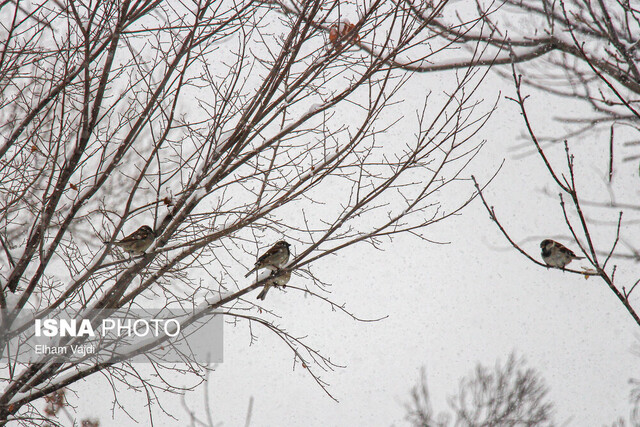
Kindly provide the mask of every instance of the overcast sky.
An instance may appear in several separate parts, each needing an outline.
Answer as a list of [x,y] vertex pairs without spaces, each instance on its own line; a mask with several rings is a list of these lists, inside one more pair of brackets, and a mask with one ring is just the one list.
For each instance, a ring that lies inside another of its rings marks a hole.
[[[321,388],[295,358],[290,348],[267,328],[225,317],[224,362],[213,366],[208,382],[195,386],[198,379],[175,370],[163,377],[173,387],[192,389],[183,395],[156,390],[159,401],[122,383],[109,383],[118,375],[95,374],[70,386],[66,395],[77,419],[98,419],[101,426],[155,425],[160,426],[189,425],[190,415],[225,426],[244,426],[250,408],[250,426],[405,426],[410,393],[425,368],[434,411],[449,412],[448,399],[457,392],[461,378],[470,375],[478,363],[491,368],[514,353],[539,372],[549,390],[548,399],[556,406],[555,423],[570,426],[601,426],[629,416],[631,379],[640,378],[640,338],[637,325],[604,281],[537,266],[511,247],[477,199],[455,216],[424,229],[425,241],[407,233],[380,242],[380,251],[367,244],[352,245],[312,263],[313,276],[332,286],[322,291],[295,270],[290,285],[311,288],[358,317],[377,321],[358,321],[314,297],[292,289],[270,291],[261,307],[239,304],[237,309],[270,321],[332,361],[338,368],[324,372],[316,365],[312,366],[335,400]],[[550,237],[577,251],[560,206],[557,187],[524,132],[525,127],[516,105],[506,97],[514,97],[513,81],[490,72],[473,99],[484,101],[473,114],[478,118],[499,100],[493,115],[468,146],[485,145],[461,176],[464,180],[434,195],[447,214],[473,192],[472,173],[483,185],[501,168],[484,193],[504,227],[522,248],[540,260],[540,241]],[[188,277],[202,291],[219,292],[218,277],[230,292],[250,285],[253,278],[241,279],[258,254],[242,252],[256,239],[255,248],[267,248],[286,232],[294,255],[302,253],[314,233],[304,234],[302,225],[325,223],[351,190],[349,179],[336,179],[313,188],[313,198],[301,197],[274,211],[274,218],[233,233],[241,244],[216,260],[198,259],[204,266],[225,266],[209,276],[195,266]],[[429,93],[426,118],[435,118],[445,94],[457,88],[453,72],[411,76],[376,122],[377,131],[398,120],[387,132],[375,134],[374,158],[392,157],[417,138],[419,113]],[[614,182],[607,184],[608,131],[568,139],[575,160],[576,184],[582,200],[637,204],[639,193],[638,163],[621,161],[626,152],[617,152]],[[560,116],[585,117],[591,113],[587,105],[525,87],[529,117],[538,136],[558,136],[572,129]],[[356,129],[377,83],[354,92],[347,100],[329,108],[324,120],[304,124],[313,130],[296,141],[305,154],[311,143],[304,139],[327,136],[313,126],[343,129],[330,136],[338,142]],[[285,127],[301,112],[313,111],[318,101],[361,71],[356,55],[353,68],[324,82],[319,79],[309,86],[309,98],[287,105]],[[203,135],[212,115],[203,108],[217,88],[203,86],[185,87],[175,114],[191,123],[203,123]],[[583,204],[596,247],[606,252],[614,241],[618,210]],[[218,42],[206,62],[216,75],[236,60],[242,32]],[[252,95],[268,65],[250,57],[241,72],[250,75],[236,108]],[[272,41],[285,34],[285,20],[273,12],[254,35]],[[255,203],[248,186],[244,195],[213,194],[198,205],[200,211],[218,215],[224,196]],[[324,35],[313,38],[301,53],[300,67],[326,52]],[[617,285],[630,287],[637,279],[638,265],[625,261],[616,272]],[[623,217],[622,234],[627,237],[640,236],[640,217],[631,210]],[[562,144],[544,146],[556,170],[567,171]],[[616,147],[639,138],[627,128],[616,128]],[[134,231],[144,221],[152,222],[150,212],[145,212],[122,228],[122,234]],[[150,305],[166,296],[155,287],[136,301]],[[132,39],[141,56],[157,54],[145,38]],[[178,296],[180,280],[168,279],[157,285]],[[221,140],[238,124],[231,120],[214,128]],[[175,140],[188,158],[189,141],[177,126]],[[537,30],[537,24],[521,14],[510,24]],[[254,39],[247,46],[246,55],[270,54]],[[143,379],[157,375],[147,364],[133,366]],[[126,158],[117,174],[125,180],[127,167],[140,167]],[[619,251],[627,254],[636,241],[621,241]],[[640,308],[640,288],[629,300]],[[397,191],[375,203],[402,198]],[[166,32],[167,46],[180,38]],[[144,131],[136,143],[151,144]],[[203,71],[199,64],[188,70],[194,76]],[[206,226],[207,233],[221,226],[213,221]],[[253,304],[259,289],[244,297]],[[292,237],[298,231],[308,242],[295,241]],[[184,183],[173,179],[176,195]],[[577,269],[588,264],[583,260],[570,265]],[[455,50],[444,55],[465,55],[463,50]],[[263,134],[281,125],[274,121]],[[353,222],[378,218],[364,215]],[[348,5],[337,12],[349,16]],[[101,240],[95,239],[95,248],[104,248]],[[373,214],[384,216],[386,206]],[[227,270],[224,257],[233,258]]]
[[[293,370],[293,353],[268,330],[254,330],[260,339],[251,345],[247,325],[225,326],[224,363],[217,366],[208,383],[212,419],[227,426],[243,425],[250,399],[254,398],[251,426],[377,426],[406,425],[404,404],[409,402],[409,392],[418,380],[420,367],[426,367],[435,410],[446,410],[446,398],[456,392],[460,378],[470,373],[477,362],[492,367],[498,358],[504,362],[513,350],[541,373],[550,390],[549,398],[557,405],[556,421],[574,426],[611,424],[619,416],[628,417],[630,378],[640,376],[635,354],[637,326],[603,282],[538,267],[507,246],[478,199],[457,217],[429,228],[428,237],[449,244],[433,245],[406,234],[384,245],[384,253],[365,245],[352,247],[315,265],[317,275],[333,285],[331,297],[361,318],[388,318],[374,323],[360,323],[294,291],[270,291],[264,305],[282,316],[275,321],[296,336],[306,336],[306,342],[343,368],[321,374],[339,403],[329,398],[302,369]],[[553,186],[539,158],[513,149],[522,143],[523,122],[503,95],[513,95],[512,83],[491,74],[484,83],[483,96],[489,103],[502,90],[503,97],[493,117],[476,139],[487,143],[468,171],[486,180],[505,158],[505,165],[485,194],[514,238],[539,259],[539,241],[550,236],[572,247]],[[581,186],[586,198],[602,197],[608,191],[600,178],[606,169],[606,156],[595,137],[574,145]],[[112,419],[110,396],[91,392],[97,388],[108,390],[103,377],[95,375],[77,386],[78,417],[98,417],[104,425],[129,425],[129,419],[119,410]],[[552,117],[560,112],[578,112],[578,107],[531,90],[529,104],[536,127],[547,135],[563,129]],[[620,201],[637,201],[637,173],[633,164],[622,164],[614,186]],[[155,425],[184,425],[189,419],[177,396],[165,394],[162,403],[179,422],[153,408]],[[447,84],[447,74],[417,76],[402,90],[405,97]],[[120,386],[123,402],[141,402],[132,412],[143,426],[148,423],[144,395],[131,395]],[[200,418],[205,416],[203,385],[185,396],[186,402]],[[400,144],[411,136],[412,128],[398,126],[386,134],[384,144]],[[589,218],[613,221],[618,217],[616,211],[588,209]],[[614,239],[610,227],[594,236],[604,247]],[[410,116],[415,106],[408,101],[402,106]],[[174,376],[174,385],[188,385],[183,377]],[[550,152],[561,156],[563,147],[552,147]],[[139,365],[140,371],[152,375],[147,367]],[[621,272],[618,280],[632,279]],[[454,196],[443,192],[443,199]]]

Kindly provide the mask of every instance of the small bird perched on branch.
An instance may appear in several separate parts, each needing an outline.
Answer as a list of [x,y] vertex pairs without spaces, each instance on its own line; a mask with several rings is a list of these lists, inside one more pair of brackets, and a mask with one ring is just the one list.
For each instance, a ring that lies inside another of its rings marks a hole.
[[[146,249],[150,247],[156,237],[154,231],[148,225],[143,225],[133,233],[118,241],[114,241],[113,244],[120,247],[131,255],[143,255]],[[108,241],[104,241],[104,243],[109,243]]]
[[275,275],[275,277],[269,279],[265,284],[263,289],[257,297],[260,300],[264,300],[268,291],[272,286],[285,288],[291,277],[291,271],[285,271],[281,273],[276,272],[271,274]]
[[254,268],[249,271],[244,277],[248,277],[253,272],[263,268],[266,268],[272,271],[277,271],[286,264],[290,256],[289,243],[283,240],[276,243],[262,255],[258,259],[254,265]]
[[575,259],[580,259],[585,258],[576,256],[574,252],[557,242],[549,239],[545,239],[540,244],[542,251],[541,255],[543,260],[547,265],[552,267],[563,268]]

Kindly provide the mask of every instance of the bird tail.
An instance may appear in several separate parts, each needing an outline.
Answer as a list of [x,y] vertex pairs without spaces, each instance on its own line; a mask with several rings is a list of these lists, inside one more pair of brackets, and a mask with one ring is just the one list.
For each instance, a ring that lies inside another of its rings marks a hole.
[[257,297],[258,300],[264,300],[268,291],[270,287],[269,285],[265,285],[263,289],[259,295]]
[[246,273],[244,277],[246,278],[250,276],[255,270],[256,272],[256,268],[255,267],[252,269],[247,273]]
[[574,255],[573,259],[579,260],[580,259],[584,259],[585,257],[576,256]]

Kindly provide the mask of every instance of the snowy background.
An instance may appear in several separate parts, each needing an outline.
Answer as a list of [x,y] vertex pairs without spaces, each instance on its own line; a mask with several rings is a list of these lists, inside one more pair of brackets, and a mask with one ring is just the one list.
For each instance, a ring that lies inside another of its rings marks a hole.
[[[398,237],[381,252],[364,245],[349,248],[315,266],[317,274],[332,285],[331,296],[361,318],[389,317],[375,323],[360,323],[296,292],[271,291],[264,305],[282,316],[275,322],[297,336],[307,335],[307,342],[344,368],[322,374],[338,404],[329,398],[299,366],[294,371],[291,351],[267,330],[256,331],[260,339],[252,344],[246,327],[225,326],[224,363],[217,365],[208,382],[183,398],[198,417],[205,418],[204,387],[208,388],[212,420],[228,426],[244,425],[250,401],[253,397],[252,426],[303,425],[307,426],[406,425],[404,405],[410,401],[409,391],[418,381],[420,368],[425,366],[435,411],[446,410],[446,399],[457,391],[460,378],[471,373],[477,361],[491,367],[514,351],[543,375],[557,409],[556,419],[561,425],[590,426],[610,424],[629,413],[630,378],[639,376],[636,325],[602,281],[540,268],[509,248],[478,199],[459,216],[429,228],[428,238],[448,244],[429,244],[409,236]],[[483,84],[484,98],[491,101],[501,91],[503,95],[496,112],[477,138],[488,142],[468,171],[484,182],[506,158],[500,174],[486,191],[486,197],[517,242],[539,258],[539,240],[550,236],[576,249],[570,241],[554,189],[539,157],[522,154],[531,149],[521,137],[524,126],[513,104],[503,98],[514,93],[512,82],[490,74]],[[108,389],[105,379],[94,376],[75,387],[80,398],[71,402],[78,405],[78,416],[99,418],[104,425],[130,425],[133,421],[120,411],[112,412],[108,394],[94,392],[97,387]],[[577,111],[580,107],[530,89],[530,112],[541,133],[549,135],[565,129],[553,119],[556,114]],[[587,141],[575,151],[577,167],[590,177],[605,176],[608,158],[595,141]],[[189,419],[179,397],[167,393],[160,401],[179,421],[151,407],[154,425],[186,425]],[[633,164],[622,164],[615,179],[619,201],[637,200],[637,175]],[[448,73],[417,76],[404,88],[405,96],[447,83]],[[142,426],[148,423],[145,396],[132,395],[120,384],[120,401],[141,403],[132,414]],[[607,193],[604,181],[579,182],[589,199]],[[385,144],[399,144],[411,135],[411,129],[398,126],[387,134]],[[601,220],[616,221],[616,210],[590,210]],[[595,240],[610,245],[614,235],[607,228]],[[548,148],[561,159],[563,146]],[[180,376],[174,377],[173,385],[187,385]],[[140,372],[154,373],[140,365]],[[513,148],[526,144],[527,150]]]
[[[250,406],[250,426],[404,426],[411,391],[425,367],[434,411],[448,411],[447,399],[458,391],[459,380],[471,373],[478,362],[490,368],[514,352],[540,373],[556,408],[555,421],[562,426],[609,426],[620,417],[627,418],[630,410],[631,379],[640,378],[638,326],[603,281],[536,266],[508,245],[478,198],[456,216],[425,228],[424,236],[433,244],[406,233],[384,241],[379,251],[366,244],[353,245],[312,263],[313,274],[332,286],[324,292],[295,272],[289,285],[312,288],[360,318],[380,321],[361,322],[302,292],[270,290],[262,310],[246,304],[248,314],[265,317],[341,367],[323,373],[313,366],[337,401],[331,399],[295,359],[290,349],[271,331],[246,322],[224,325],[224,362],[214,366],[208,381],[181,396],[168,392],[150,396],[100,372],[72,385],[66,395],[74,409],[73,418],[99,420],[101,425],[190,425],[189,410],[198,418],[227,426],[245,425]],[[438,193],[438,200],[450,211],[474,191],[471,174],[485,184],[501,166],[499,173],[483,193],[506,229],[521,247],[540,260],[540,240],[550,237],[577,251],[562,214],[555,184],[524,133],[524,124],[516,105],[507,99],[515,94],[513,82],[490,71],[474,99],[484,99],[475,116],[487,112],[498,98],[497,110],[469,145],[485,144],[463,175],[464,180]],[[217,240],[210,248],[222,253],[216,262],[193,268],[193,283],[204,284],[199,291],[237,290],[252,283],[241,278],[255,259],[246,247],[264,248],[283,237],[278,233],[303,230],[300,211],[312,203],[297,200],[276,211],[284,230],[274,231],[277,221],[236,233],[240,244],[225,254]],[[636,203],[639,195],[637,162],[623,162],[618,152],[613,183],[607,184],[608,133],[595,133],[568,140],[576,159],[577,187],[584,201]],[[390,102],[400,101],[381,114],[376,129],[382,129],[399,118],[398,124],[376,137],[376,145],[396,154],[416,139],[418,115],[429,92],[428,117],[440,108],[442,99],[456,87],[455,71],[413,75]],[[584,104],[525,87],[529,117],[538,135],[558,136],[572,129],[559,116],[583,117],[590,111]],[[315,125],[342,130],[331,137],[345,138],[364,116],[370,88],[362,86],[321,120],[321,114],[306,124],[312,131],[293,141],[291,154],[323,140]],[[315,110],[321,101],[366,67],[353,46],[330,72],[349,64],[349,72],[318,83],[319,89],[287,110],[287,126],[300,114]],[[613,243],[618,210],[584,204],[596,246],[605,251]],[[206,102],[216,88],[186,87],[176,114],[191,124],[210,118]],[[342,197],[348,197],[350,188],[327,185],[313,189],[316,206],[307,212],[318,224],[336,212]],[[212,47],[206,63],[215,74],[231,70],[241,43],[232,37]],[[268,57],[258,39],[281,41],[287,32],[286,20],[275,13],[265,18],[248,49]],[[233,109],[238,108],[259,85],[270,63],[250,62],[238,72],[252,75]],[[321,30],[306,46],[294,74],[331,48]],[[87,230],[87,253],[104,249],[101,238],[114,223],[95,220],[95,229]],[[184,157],[215,125],[203,121],[202,134],[177,135],[175,141]],[[132,184],[125,169],[134,170],[142,157],[129,153],[114,176],[115,186]],[[627,261],[616,274],[617,284],[629,287],[638,278],[634,263]],[[164,377],[171,387],[190,389],[196,379],[177,370]],[[563,145],[545,144],[547,154],[558,171],[566,171]],[[223,198],[216,193],[198,205],[199,212],[218,213]],[[181,289],[168,279],[149,293],[159,300]],[[629,214],[622,224],[624,236],[640,236],[640,222]],[[153,216],[144,208],[120,232],[129,233]],[[228,192],[249,206],[256,201],[249,185],[241,194],[233,193],[242,183]],[[145,38],[133,39],[133,46],[152,58],[156,53]],[[128,195],[124,190],[107,196],[115,214]],[[237,124],[233,119],[214,129],[221,142]],[[155,378],[156,372],[145,363],[133,366],[141,378]],[[534,31],[541,23],[520,17],[510,24]],[[627,128],[616,129],[616,141],[627,142],[638,138]],[[183,176],[162,189],[176,196],[186,181]],[[310,232],[306,243],[291,240],[294,255],[300,253],[314,236]],[[177,43],[179,37],[169,32],[156,42]],[[134,109],[124,107],[123,123],[134,119]],[[636,242],[621,242],[620,251],[627,254]],[[153,146],[143,133],[138,142],[144,149]],[[265,135],[282,125],[275,120],[265,131]],[[204,269],[225,266],[208,277]],[[258,289],[245,296],[253,304]],[[630,300],[638,307],[640,289]],[[587,263],[579,261],[570,266],[578,269]],[[443,54],[464,56],[463,50]],[[107,217],[96,209],[95,218]],[[193,197],[205,195],[202,187]],[[194,236],[183,234],[184,243]]]

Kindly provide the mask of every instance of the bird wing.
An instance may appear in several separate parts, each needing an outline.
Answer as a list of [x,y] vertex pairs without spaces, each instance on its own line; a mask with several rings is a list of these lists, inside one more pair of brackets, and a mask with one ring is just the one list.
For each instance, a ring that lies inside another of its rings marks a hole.
[[120,243],[124,243],[129,242],[143,240],[148,237],[148,233],[143,230],[137,230],[137,231],[126,237],[121,240]]
[[275,246],[271,248],[261,256],[257,259],[256,265],[264,263],[267,260],[279,251],[282,250],[278,247]]
[[559,250],[572,258],[578,258],[573,251],[562,245],[559,245]]

